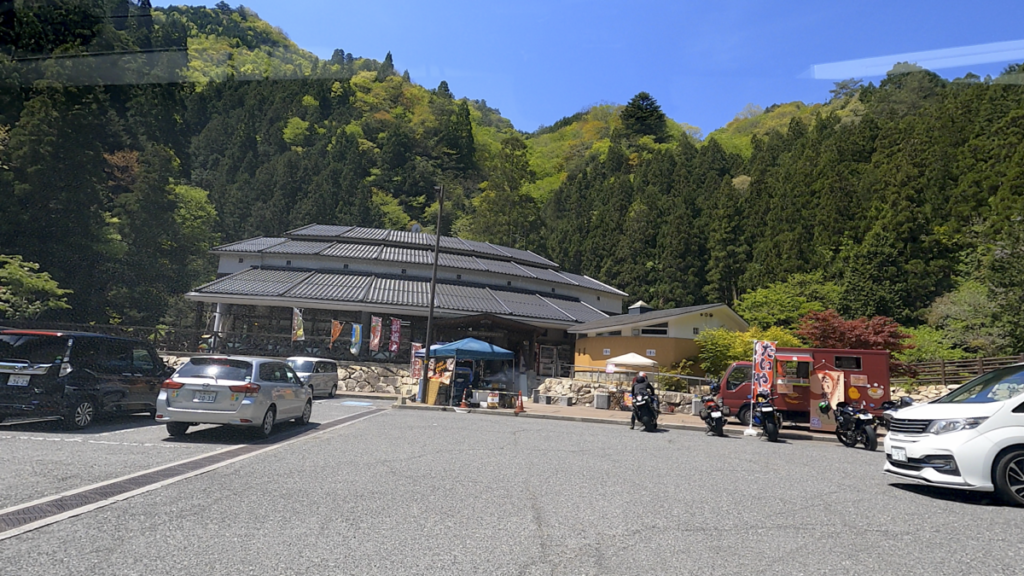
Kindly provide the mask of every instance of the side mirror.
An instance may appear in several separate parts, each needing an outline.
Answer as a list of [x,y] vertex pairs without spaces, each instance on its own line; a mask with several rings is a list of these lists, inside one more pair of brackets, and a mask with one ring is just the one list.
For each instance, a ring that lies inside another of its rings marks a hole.
[[904,396],[900,398],[899,403],[900,408],[905,407],[912,405],[914,402],[912,398],[908,396]]

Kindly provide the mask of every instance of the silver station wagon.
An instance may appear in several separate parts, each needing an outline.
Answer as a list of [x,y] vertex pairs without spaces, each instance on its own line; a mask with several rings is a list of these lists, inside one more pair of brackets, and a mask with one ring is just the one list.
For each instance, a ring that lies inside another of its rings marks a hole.
[[312,392],[288,364],[282,361],[257,357],[207,356],[192,358],[163,383],[156,404],[156,420],[165,423],[170,436],[184,436],[190,426],[202,424],[217,424],[254,428],[258,435],[265,438],[271,434],[276,422],[292,419],[301,424],[309,423],[312,407]]

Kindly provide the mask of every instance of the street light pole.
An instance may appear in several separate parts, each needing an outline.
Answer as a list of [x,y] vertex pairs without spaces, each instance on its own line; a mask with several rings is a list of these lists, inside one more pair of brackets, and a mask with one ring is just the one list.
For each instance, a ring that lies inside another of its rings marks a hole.
[[424,350],[424,361],[419,393],[419,400],[423,403],[426,399],[427,384],[429,376],[429,365],[431,356],[432,330],[432,325],[434,310],[438,261],[444,197],[444,188],[443,184],[434,188],[438,191],[438,206],[437,223],[435,231],[435,242],[430,289],[426,336],[426,342]]

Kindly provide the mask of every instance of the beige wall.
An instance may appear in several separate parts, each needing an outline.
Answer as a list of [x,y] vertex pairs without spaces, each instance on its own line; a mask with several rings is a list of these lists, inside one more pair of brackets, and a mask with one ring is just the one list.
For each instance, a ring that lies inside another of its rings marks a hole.
[[[693,339],[650,336],[602,336],[598,337],[579,338],[576,343],[575,365],[592,366],[604,368],[606,359],[632,352],[656,360],[660,366],[668,367],[684,359],[695,357],[698,352],[697,344]],[[653,357],[646,353],[649,348],[657,351]],[[609,354],[603,353],[606,348]]]

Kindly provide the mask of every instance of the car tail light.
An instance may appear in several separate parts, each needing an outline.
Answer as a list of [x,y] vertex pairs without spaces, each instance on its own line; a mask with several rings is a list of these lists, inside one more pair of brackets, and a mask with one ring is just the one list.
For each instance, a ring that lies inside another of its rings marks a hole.
[[233,392],[240,393],[244,393],[246,397],[254,397],[258,395],[261,386],[255,384],[249,383],[250,384],[241,385],[229,386],[229,390]]
[[161,388],[166,389],[178,389],[182,388],[184,384],[180,382],[177,382],[171,379],[167,379],[162,384]]

